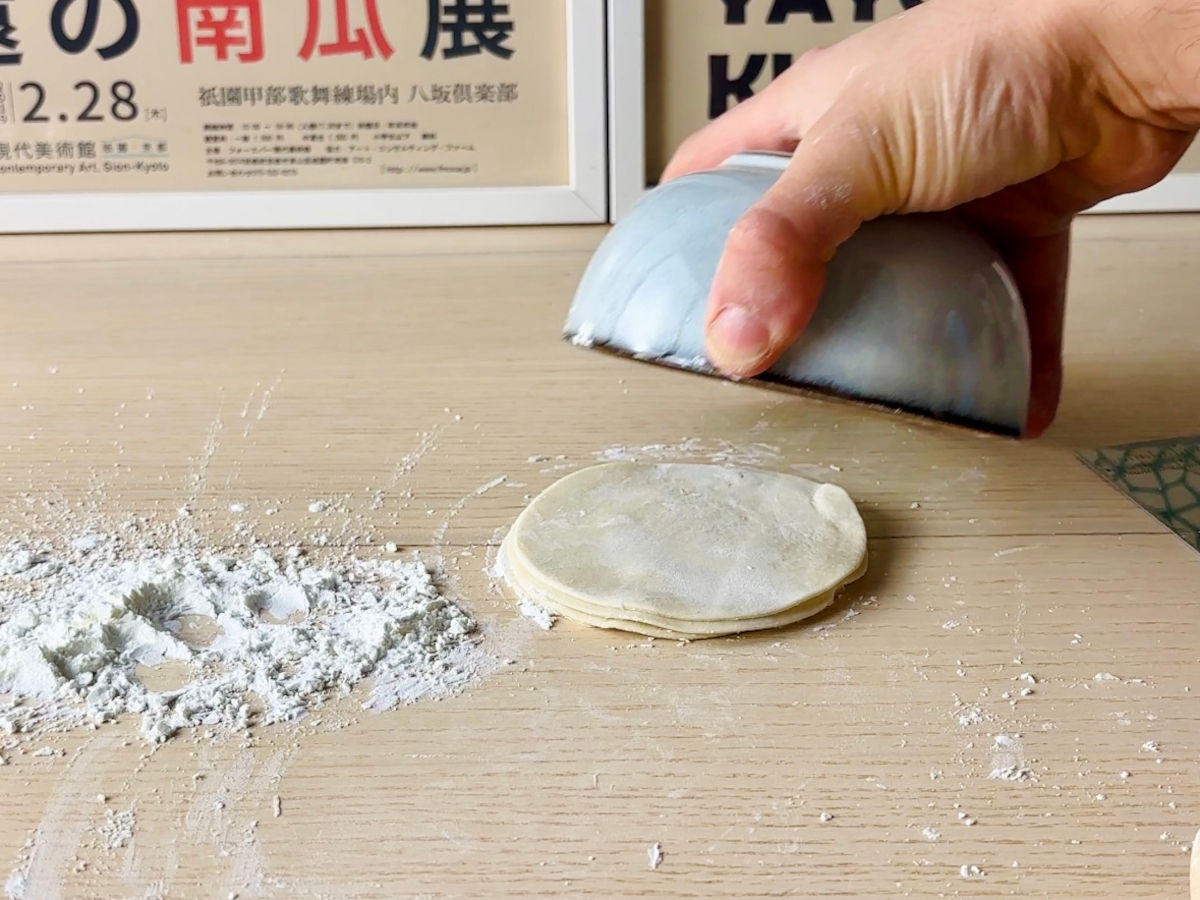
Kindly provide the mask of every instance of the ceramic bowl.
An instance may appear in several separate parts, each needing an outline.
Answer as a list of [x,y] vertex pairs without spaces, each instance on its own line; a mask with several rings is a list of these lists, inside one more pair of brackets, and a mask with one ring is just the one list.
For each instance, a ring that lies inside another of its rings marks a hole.
[[[1031,379],[1028,328],[1019,292],[1005,263],[979,234],[950,216],[908,215],[881,218],[865,224],[833,257],[817,311],[802,335],[759,380],[814,389],[1001,432],[1019,435],[1025,427]],[[569,339],[683,369],[714,373],[704,354],[704,326],[709,292],[730,229],[778,178],[790,158],[783,154],[749,153],[733,157],[717,169],[688,175],[654,188],[608,233],[583,275],[564,330]]]

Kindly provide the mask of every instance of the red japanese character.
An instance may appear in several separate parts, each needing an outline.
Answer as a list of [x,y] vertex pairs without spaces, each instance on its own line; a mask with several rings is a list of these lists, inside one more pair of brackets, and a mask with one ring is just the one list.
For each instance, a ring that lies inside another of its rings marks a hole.
[[388,59],[394,52],[384,32],[377,7],[377,0],[361,0],[368,29],[361,27],[354,28],[352,37],[349,23],[348,0],[334,0],[336,19],[336,40],[318,44],[321,30],[321,0],[308,0],[308,25],[305,41],[298,55],[309,60],[315,52],[321,57],[357,53],[368,59],[373,57],[377,49],[382,59]]
[[192,63],[194,48],[212,47],[218,61],[228,60],[230,50],[238,49],[237,58],[243,64],[263,60],[264,48],[260,0],[176,0],[181,62]]

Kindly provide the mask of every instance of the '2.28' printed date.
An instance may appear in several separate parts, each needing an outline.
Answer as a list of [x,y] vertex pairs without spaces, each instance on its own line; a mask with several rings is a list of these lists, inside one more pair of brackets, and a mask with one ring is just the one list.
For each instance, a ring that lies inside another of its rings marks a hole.
[[[70,112],[63,111],[56,114],[59,122],[100,122],[111,120],[126,122],[136,119],[139,114],[135,87],[130,81],[118,80],[105,87],[93,81],[86,80],[75,83]],[[19,92],[23,100],[18,104],[25,109],[19,114],[21,122],[32,123],[50,123],[53,119],[51,112],[46,109],[49,95],[44,85],[33,80],[19,84]]]

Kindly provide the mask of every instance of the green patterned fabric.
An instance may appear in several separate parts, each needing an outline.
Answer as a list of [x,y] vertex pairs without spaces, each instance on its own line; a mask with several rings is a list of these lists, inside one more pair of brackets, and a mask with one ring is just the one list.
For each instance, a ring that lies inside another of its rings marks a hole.
[[1078,454],[1081,461],[1120,491],[1152,514],[1195,548],[1200,549],[1200,435],[1143,442],[1085,451]]

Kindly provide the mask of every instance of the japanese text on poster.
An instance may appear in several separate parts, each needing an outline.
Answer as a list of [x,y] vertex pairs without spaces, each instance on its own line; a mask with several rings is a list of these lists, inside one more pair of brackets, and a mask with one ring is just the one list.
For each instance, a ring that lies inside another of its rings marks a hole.
[[0,0],[0,192],[460,187],[566,184],[568,177],[566,0],[24,0]]

